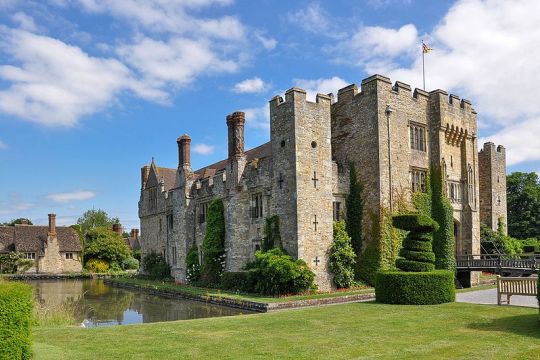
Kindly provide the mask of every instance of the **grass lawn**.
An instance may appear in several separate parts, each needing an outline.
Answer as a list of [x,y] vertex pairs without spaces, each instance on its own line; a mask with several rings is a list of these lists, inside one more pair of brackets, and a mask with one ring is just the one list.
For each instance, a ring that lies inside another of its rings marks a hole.
[[198,287],[187,285],[180,285],[173,282],[164,282],[160,281],[126,277],[111,279],[112,281],[135,285],[142,287],[160,290],[165,290],[196,295],[224,297],[228,298],[258,302],[263,303],[270,303],[310,299],[330,298],[334,297],[359,294],[374,293],[374,288],[367,286],[340,291],[326,292],[321,292],[297,295],[278,297],[265,296],[253,294],[247,294],[230,292],[217,289],[213,289]]
[[400,359],[540,359],[540,317],[537,309],[456,303],[432,306],[400,306],[371,303],[354,303],[259,314],[216,318],[87,329],[77,328],[33,328],[35,359],[91,359],[248,359],[265,358],[288,359],[351,359],[355,358]]

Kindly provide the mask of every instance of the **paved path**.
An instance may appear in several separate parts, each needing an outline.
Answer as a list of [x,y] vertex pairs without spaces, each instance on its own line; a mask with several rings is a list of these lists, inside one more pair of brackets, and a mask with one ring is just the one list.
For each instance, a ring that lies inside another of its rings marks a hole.
[[[497,289],[495,288],[493,289],[481,290],[465,292],[461,293],[457,293],[456,300],[458,302],[472,303],[481,304],[497,304]],[[538,308],[538,303],[536,297],[530,296],[523,296],[513,295],[511,298],[511,305],[531,307]],[[503,300],[505,300],[507,296],[503,296]]]

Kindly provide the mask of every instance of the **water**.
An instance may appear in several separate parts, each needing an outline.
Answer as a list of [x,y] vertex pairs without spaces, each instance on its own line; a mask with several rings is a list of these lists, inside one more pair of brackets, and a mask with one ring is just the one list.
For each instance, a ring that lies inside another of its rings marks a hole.
[[86,327],[93,327],[170,321],[236,315],[250,313],[249,311],[242,310],[200,302],[187,300],[181,300],[165,298],[141,292],[116,287],[105,284],[102,280],[84,279],[86,280],[40,280],[28,281],[36,290],[36,296],[39,302],[47,306],[56,307],[62,305],[74,306],[76,321]]

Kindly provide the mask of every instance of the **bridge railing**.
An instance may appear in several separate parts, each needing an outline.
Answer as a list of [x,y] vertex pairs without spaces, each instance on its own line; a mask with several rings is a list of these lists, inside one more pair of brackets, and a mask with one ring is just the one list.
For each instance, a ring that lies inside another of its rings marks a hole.
[[533,256],[527,256],[525,257],[519,256],[491,254],[483,254],[479,255],[461,255],[456,257],[456,264],[458,268],[465,268],[500,269],[504,268],[511,269],[530,269],[534,270],[539,268],[540,260]]

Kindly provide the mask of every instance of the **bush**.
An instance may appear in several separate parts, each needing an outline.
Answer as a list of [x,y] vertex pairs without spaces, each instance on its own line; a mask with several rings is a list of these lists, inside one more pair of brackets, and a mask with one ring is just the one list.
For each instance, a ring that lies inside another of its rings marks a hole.
[[224,272],[221,279],[221,288],[225,290],[234,291],[251,292],[255,292],[255,287],[254,278],[255,280],[254,272],[252,271],[228,272]]
[[503,234],[497,231],[492,230],[489,226],[481,223],[480,236],[482,246],[486,251],[488,253],[494,254],[503,253],[509,255],[518,255],[523,253],[525,244],[530,245],[528,244],[534,245],[534,240],[529,239],[524,241]]
[[438,224],[428,216],[420,213],[397,215],[393,217],[393,225],[400,229],[409,231],[400,251],[401,258],[396,260],[396,266],[403,271],[422,272],[428,272],[434,270],[435,256],[431,249],[431,232],[438,230]]
[[205,237],[202,245],[203,257],[203,263],[201,269],[201,280],[207,285],[215,285],[220,283],[220,278],[224,268],[225,260],[225,248],[224,250],[225,234],[224,205],[221,199],[215,199],[210,203],[208,207],[206,231]]
[[33,266],[35,265],[34,260],[28,259],[25,258],[24,253],[16,252],[8,252],[10,253],[0,254],[0,274],[5,273],[9,274],[13,274],[18,272],[21,273],[25,272]]
[[190,248],[187,254],[186,259],[186,276],[188,283],[195,283],[199,281],[201,272],[199,260],[198,248],[196,244],[193,244]]
[[142,261],[142,267],[144,271],[149,278],[156,279],[165,279],[170,278],[170,267],[165,260],[162,255],[152,252],[144,257]]
[[437,270],[429,272],[400,272],[396,271],[388,272],[381,272],[377,274],[375,293],[377,302],[392,304],[400,304],[419,305],[438,304],[456,301],[455,300],[454,272],[445,270]]
[[253,276],[254,291],[263,294],[273,295],[294,294],[301,293],[315,288],[314,281],[315,275],[303,260],[295,260],[280,249],[273,249],[267,252],[257,251],[255,255],[255,261],[247,264],[245,269],[250,271],[250,277]]
[[122,263],[122,268],[125,270],[135,270],[139,269],[139,262],[136,258],[132,257],[128,257],[130,258],[126,258]]
[[330,260],[329,267],[334,276],[333,280],[338,288],[349,288],[352,284],[354,280],[354,270],[356,262],[356,255],[351,244],[351,239],[346,231],[346,225],[344,221],[334,222],[333,229],[333,242],[330,248]]
[[262,245],[262,250],[266,251],[270,250],[274,248],[280,248],[282,247],[280,231],[280,223],[278,214],[265,219],[264,234]]
[[88,231],[86,235],[86,246],[84,252],[84,257],[90,259],[95,258],[103,260],[112,265],[113,263],[120,264],[127,258],[131,257],[131,249],[120,235],[108,229],[102,228],[96,228]]
[[141,249],[138,249],[133,251],[133,257],[139,261],[140,263],[141,261]]
[[30,328],[32,319],[33,295],[31,287],[23,283],[9,282],[3,282],[0,279],[0,359],[31,359],[31,336]]
[[108,262],[104,260],[100,259],[91,259],[86,262],[85,267],[88,271],[95,273],[104,273],[108,271],[110,266]]

